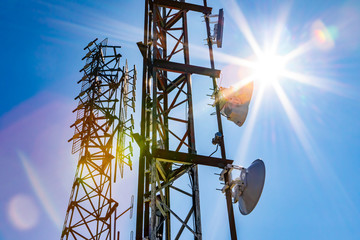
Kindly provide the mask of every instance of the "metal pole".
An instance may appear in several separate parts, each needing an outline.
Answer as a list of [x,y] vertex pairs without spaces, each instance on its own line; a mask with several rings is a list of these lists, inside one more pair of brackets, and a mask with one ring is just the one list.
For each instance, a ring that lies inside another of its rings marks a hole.
[[[237,236],[236,231],[235,222],[232,203],[232,198],[231,189],[229,188],[225,191],[228,214],[228,217],[231,235],[231,239],[233,240],[237,240]],[[218,98],[218,89],[216,81],[216,78],[212,77],[213,82],[213,86],[215,93],[215,99],[216,113],[218,126],[218,130],[221,134],[223,137],[224,135],[223,132],[221,119],[220,108]],[[209,17],[205,15],[205,19],[207,31],[207,39],[209,50],[211,69],[215,69],[212,44],[210,28],[210,24]],[[226,155],[224,141],[224,137],[220,143],[220,146],[222,159],[226,159]],[[225,184],[229,185],[229,177],[227,173],[225,175]],[[207,6],[207,0],[204,0],[204,6]]]
[[[138,178],[138,187],[137,206],[136,229],[136,237],[135,235],[136,240],[142,240],[143,222],[143,216],[144,208],[143,210],[144,198],[144,185],[145,163],[145,147],[144,145],[140,147],[139,167]],[[146,94],[147,84],[147,73],[146,69],[147,67],[147,63],[146,65],[147,59],[144,55],[143,62],[143,72],[142,93],[142,97],[141,120],[141,136],[145,136],[145,118],[146,110],[144,106],[146,105],[146,100],[147,92]],[[147,27],[148,17],[147,19],[148,13],[148,0],[145,0],[145,7],[144,30],[144,44],[148,45],[147,44]]]

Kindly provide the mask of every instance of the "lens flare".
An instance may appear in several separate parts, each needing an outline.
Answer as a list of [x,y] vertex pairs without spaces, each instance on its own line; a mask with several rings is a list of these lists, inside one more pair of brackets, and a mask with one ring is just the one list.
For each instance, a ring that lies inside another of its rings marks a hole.
[[312,28],[312,37],[315,44],[319,49],[324,50],[328,50],[332,49],[335,45],[335,41],[338,35],[338,29],[334,26],[326,27],[326,25],[320,20],[318,20],[313,23]]
[[39,212],[38,208],[33,199],[29,196],[22,194],[18,194],[11,199],[8,206],[8,215],[9,219],[14,226],[19,230],[27,230],[31,229],[37,225],[39,218]]
[[62,222],[61,221],[52,202],[50,200],[42,184],[42,182],[33,168],[25,155],[25,154],[20,151],[18,151],[18,155],[21,161],[27,176],[30,182],[30,183],[34,190],[39,200],[42,204],[48,215],[55,225],[57,228],[61,229]]

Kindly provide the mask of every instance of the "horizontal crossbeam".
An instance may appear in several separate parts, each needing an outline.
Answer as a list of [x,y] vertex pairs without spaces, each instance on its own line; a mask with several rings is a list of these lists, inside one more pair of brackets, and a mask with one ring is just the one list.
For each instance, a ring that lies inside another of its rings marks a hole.
[[207,15],[212,13],[212,8],[199,5],[182,2],[173,1],[165,0],[156,0],[153,2],[159,6],[173,9],[182,10],[188,10],[198,12],[200,12]]
[[155,59],[153,65],[155,67],[166,71],[182,73],[186,73],[203,75],[212,77],[217,78],[221,77],[220,76],[221,71],[220,70],[202,67],[196,66],[194,65],[184,64],[173,62],[163,60]]
[[233,164],[233,160],[221,159],[222,158],[211,157],[200,155],[170,151],[160,149],[156,149],[153,153],[153,157],[160,161],[170,162],[174,162],[182,164],[196,164],[215,167],[224,168],[229,164]]

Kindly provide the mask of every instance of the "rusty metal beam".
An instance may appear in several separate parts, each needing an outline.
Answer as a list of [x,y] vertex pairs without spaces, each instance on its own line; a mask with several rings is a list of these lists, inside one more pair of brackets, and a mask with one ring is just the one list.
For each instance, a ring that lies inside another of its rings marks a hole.
[[[174,80],[169,83],[167,88],[166,91],[168,93],[169,93],[177,87],[178,87],[178,86],[181,82],[185,80],[186,76],[183,74],[182,74]],[[159,100],[163,99],[163,95],[161,95],[158,97],[158,101],[161,101]]]
[[182,16],[181,13],[182,12],[179,12],[168,21],[167,22],[164,27],[164,28],[168,30],[180,20]]
[[153,157],[160,161],[173,162],[184,164],[196,164],[215,167],[221,168],[225,168],[228,164],[232,164],[234,160],[231,160],[219,158],[193,154],[170,151],[160,149],[156,149],[153,153]]
[[220,76],[221,71],[216,69],[212,69],[193,65],[179,63],[173,62],[157,59],[155,59],[153,65],[156,68],[161,69],[166,71],[182,73],[196,74],[203,75],[215,78],[219,78]]
[[199,5],[182,2],[173,1],[165,0],[155,0],[154,3],[159,6],[173,9],[182,10],[186,10],[191,11],[200,12],[204,14],[211,14],[212,10],[212,8]]

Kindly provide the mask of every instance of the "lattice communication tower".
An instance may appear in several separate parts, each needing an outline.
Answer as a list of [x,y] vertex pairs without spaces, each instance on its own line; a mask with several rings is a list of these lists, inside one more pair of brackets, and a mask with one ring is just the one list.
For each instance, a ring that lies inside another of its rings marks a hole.
[[[109,46],[106,39],[99,43],[95,40],[86,46],[86,64],[82,70],[84,77],[79,81],[82,85],[80,94],[74,99],[79,100],[79,106],[74,110],[78,116],[72,127],[76,128],[74,135],[69,141],[73,141],[73,153],[79,152],[79,159],[63,229],[61,239],[93,239],[120,240],[115,221],[133,208],[133,202],[118,214],[118,202],[113,198],[112,185],[116,180],[118,173],[123,177],[126,167],[132,168],[133,147],[130,140],[135,139],[140,148],[136,212],[136,240],[203,239],[200,204],[198,166],[201,165],[214,167],[222,170],[219,179],[225,184],[221,190],[225,195],[231,240],[237,239],[233,207],[233,202],[239,202],[240,212],[245,215],[250,213],[255,207],[263,189],[265,177],[265,166],[261,160],[255,160],[249,168],[233,165],[233,160],[227,159],[226,155],[221,117],[220,100],[220,89],[216,82],[222,71],[215,69],[213,53],[213,43],[221,48],[224,17],[224,13],[221,8],[218,15],[212,15],[212,8],[208,7],[206,0],[201,5],[188,3],[183,0],[145,0],[144,31],[144,40],[137,43],[143,59],[140,133],[133,133],[134,118],[127,110],[135,111],[136,69],[128,70],[127,64],[121,69],[120,64],[119,46]],[[217,127],[213,144],[221,149],[221,158],[197,154],[195,136],[192,79],[194,75],[207,76],[212,86]],[[204,17],[210,67],[198,66],[190,64],[188,20],[188,12],[198,13]],[[230,172],[235,169],[240,171],[240,176],[233,181]],[[218,19],[212,35],[211,25],[213,17]]]
[[121,176],[123,176],[124,166],[133,167],[130,158],[132,154],[132,146],[129,140],[134,126],[133,116],[127,112],[135,110],[135,91],[136,69],[129,70],[127,65],[121,69],[120,64],[121,54],[118,52],[121,46],[109,46],[106,39],[99,43],[96,38],[83,49],[88,52],[82,60],[86,59],[86,65],[79,71],[85,73],[78,83],[82,85],[80,93],[75,99],[80,101],[75,111],[77,115],[75,123],[71,127],[75,127],[74,136],[68,141],[73,141],[72,153],[79,153],[79,160],[64,223],[61,239],[104,239],[108,240],[119,239],[119,234],[116,230],[116,220],[126,212],[133,210],[131,205],[122,213],[117,213],[118,202],[113,199],[112,186],[116,179],[116,175],[119,167]]
[[[143,57],[142,107],[141,114],[141,134],[135,137],[140,146],[137,210],[136,235],[136,240],[149,239],[153,240],[162,239],[178,239],[184,235],[184,231],[191,234],[194,239],[202,239],[202,234],[198,172],[198,165],[203,165],[224,168],[232,164],[233,160],[227,160],[223,138],[221,136],[218,144],[221,150],[221,158],[197,155],[195,140],[192,82],[193,74],[208,76],[213,84],[218,129],[216,130],[223,137],[223,133],[218,98],[216,78],[220,78],[220,70],[215,69],[212,46],[215,42],[210,27],[211,8],[207,6],[207,1],[203,0],[203,5],[190,4],[184,1],[154,0],[145,0],[144,41],[137,43]],[[188,23],[187,16],[188,12],[196,12],[204,15],[209,52],[210,68],[190,64]],[[233,240],[237,239],[232,203],[231,188],[223,189],[225,191],[231,236]],[[224,177],[225,185],[229,186],[229,174],[225,170]],[[182,202],[174,201],[173,196],[177,196]],[[190,193],[187,186],[191,188]],[[185,206],[190,206],[186,210]]]

